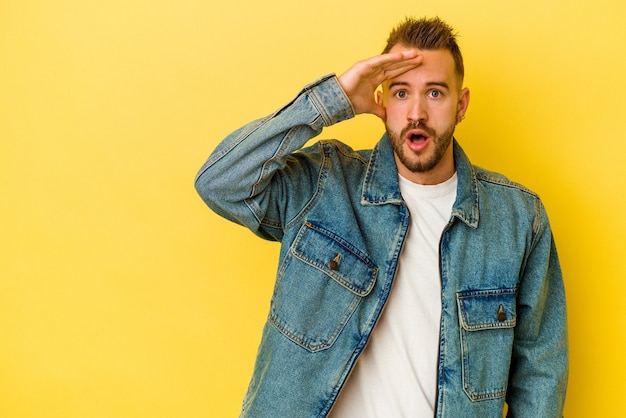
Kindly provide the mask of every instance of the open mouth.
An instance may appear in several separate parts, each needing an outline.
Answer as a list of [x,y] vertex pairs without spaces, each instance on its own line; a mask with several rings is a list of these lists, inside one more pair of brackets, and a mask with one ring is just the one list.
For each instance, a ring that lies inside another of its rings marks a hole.
[[405,136],[409,147],[411,149],[414,151],[420,151],[425,148],[430,138],[428,134],[424,131],[420,129],[414,129],[408,131]]
[[421,133],[412,133],[408,135],[408,137],[409,141],[413,142],[417,142],[426,140],[428,138],[425,134]]

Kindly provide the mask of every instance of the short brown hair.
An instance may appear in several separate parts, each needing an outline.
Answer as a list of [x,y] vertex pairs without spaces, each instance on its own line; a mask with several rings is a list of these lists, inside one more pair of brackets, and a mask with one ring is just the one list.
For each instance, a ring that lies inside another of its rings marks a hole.
[[445,49],[449,50],[453,57],[455,64],[455,70],[462,80],[464,76],[464,67],[462,55],[459,47],[456,41],[456,34],[452,27],[437,17],[417,19],[408,17],[391,31],[385,48],[382,53],[388,53],[395,45],[400,44],[409,47],[426,50]]

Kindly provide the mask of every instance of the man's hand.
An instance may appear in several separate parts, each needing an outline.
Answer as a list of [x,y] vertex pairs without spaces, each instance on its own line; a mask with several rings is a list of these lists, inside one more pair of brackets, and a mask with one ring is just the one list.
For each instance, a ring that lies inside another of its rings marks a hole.
[[352,104],[356,114],[365,113],[371,113],[385,120],[386,111],[382,104],[377,102],[375,98],[375,92],[378,86],[384,81],[398,76],[420,65],[422,61],[423,57],[418,55],[416,50],[412,49],[399,52],[380,55],[358,62],[340,76],[338,78],[340,85],[344,90]]

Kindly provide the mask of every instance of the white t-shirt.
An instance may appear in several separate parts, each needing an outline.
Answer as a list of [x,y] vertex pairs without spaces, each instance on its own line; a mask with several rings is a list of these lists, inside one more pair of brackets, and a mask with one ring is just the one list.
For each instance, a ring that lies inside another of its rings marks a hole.
[[441,307],[441,282],[439,266],[439,245],[442,232],[449,220],[456,195],[457,177],[456,172],[452,178],[441,184],[429,186],[415,184],[400,176],[400,190],[412,216],[407,238],[400,256],[398,271],[385,308],[365,348],[340,394],[331,412],[331,418],[433,417],[436,399]]

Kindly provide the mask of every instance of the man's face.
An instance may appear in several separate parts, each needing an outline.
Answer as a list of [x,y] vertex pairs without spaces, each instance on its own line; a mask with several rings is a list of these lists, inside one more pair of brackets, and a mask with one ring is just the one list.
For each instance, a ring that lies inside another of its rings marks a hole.
[[[426,184],[437,184],[450,178],[455,170],[451,144],[455,126],[462,118],[469,102],[469,91],[465,89],[461,90],[460,79],[455,72],[455,67],[452,55],[447,49],[420,50],[419,54],[423,56],[423,63],[416,68],[383,83],[383,90],[379,97],[386,110],[385,124],[394,150],[399,172],[402,176],[417,183]],[[396,44],[389,52],[398,52],[409,48]]]

